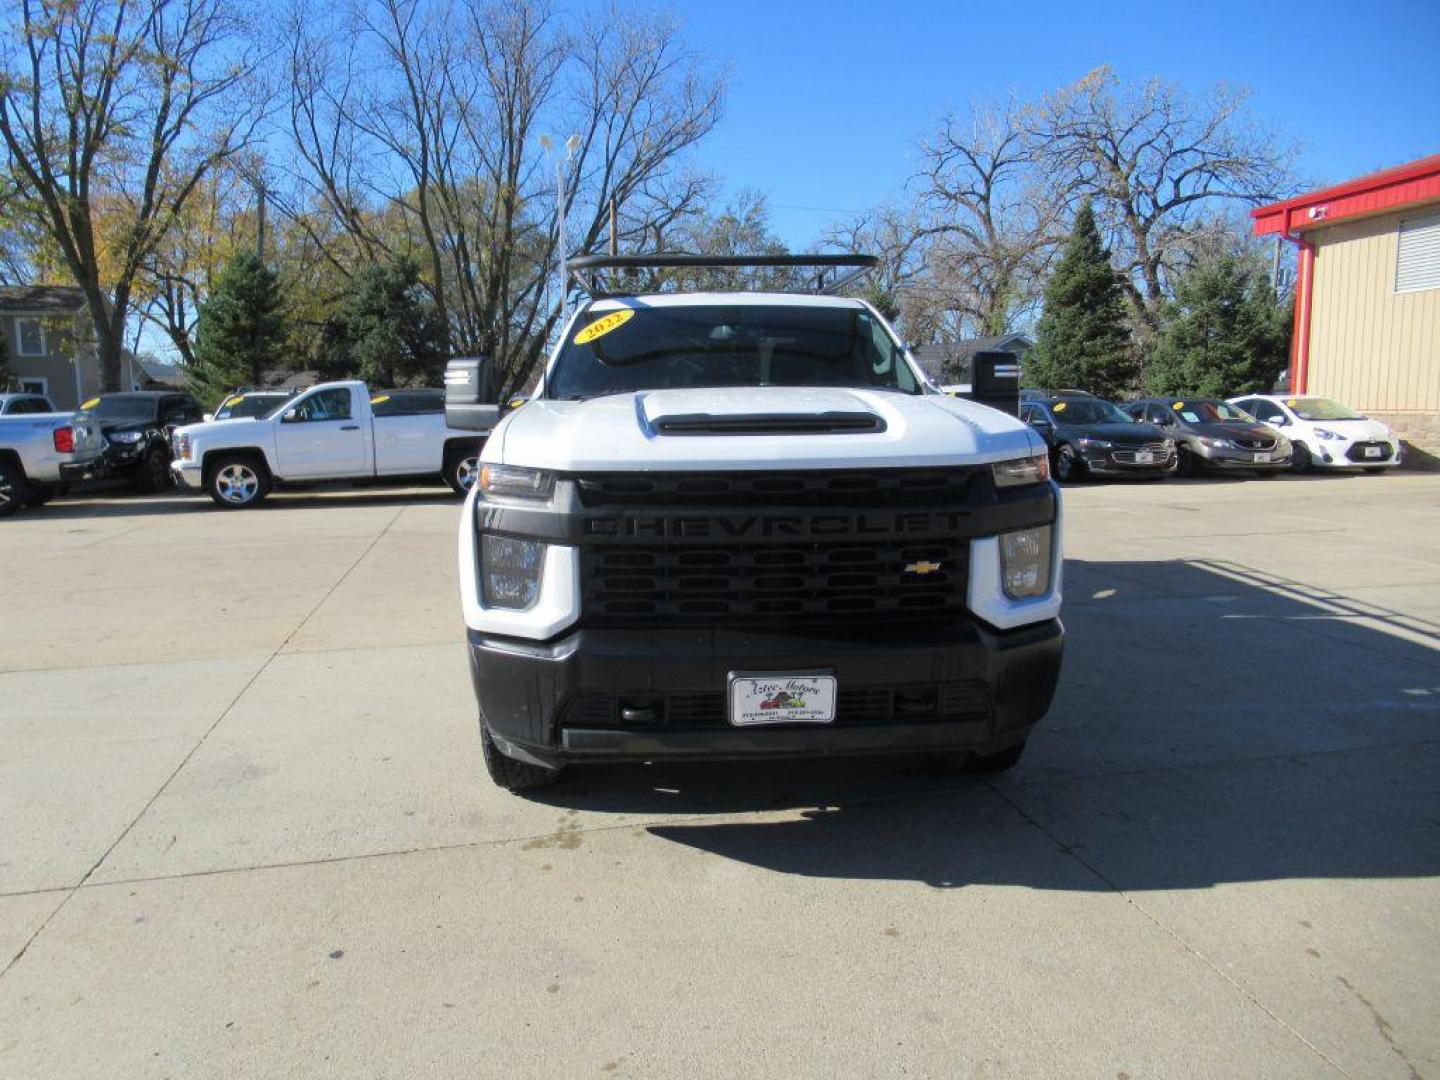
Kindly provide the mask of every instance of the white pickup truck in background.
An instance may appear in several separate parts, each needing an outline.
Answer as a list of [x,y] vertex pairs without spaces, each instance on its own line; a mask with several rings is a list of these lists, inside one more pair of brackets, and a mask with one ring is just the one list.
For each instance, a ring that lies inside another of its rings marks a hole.
[[249,508],[262,500],[277,483],[361,482],[383,477],[443,477],[458,494],[467,494],[475,479],[479,453],[489,432],[448,428],[438,394],[433,401],[417,398],[413,405],[404,404],[416,391],[374,392],[357,380],[321,384],[288,400],[264,417],[215,421],[181,427],[172,434],[172,471],[182,487],[205,490],[217,505],[229,509]]
[[81,479],[105,452],[106,442],[97,424],[83,420],[78,421],[69,413],[23,414],[0,416],[0,517],[8,516],[22,507],[40,505],[59,492],[64,484]]

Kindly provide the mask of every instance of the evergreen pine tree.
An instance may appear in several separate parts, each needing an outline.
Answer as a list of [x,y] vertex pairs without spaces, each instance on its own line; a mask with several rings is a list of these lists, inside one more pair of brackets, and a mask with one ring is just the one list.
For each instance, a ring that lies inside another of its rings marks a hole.
[[1079,209],[1069,238],[1045,288],[1043,312],[1037,328],[1037,343],[1026,364],[1026,384],[1051,388],[1080,388],[1110,398],[1131,389],[1137,375],[1121,289],[1100,235],[1091,206],[1087,200]]
[[1146,378],[1150,390],[1157,394],[1217,397],[1270,390],[1288,358],[1290,331],[1289,306],[1275,301],[1266,272],[1255,258],[1225,254],[1198,263],[1178,279],[1175,300],[1164,308],[1161,336]]
[[283,300],[276,273],[266,268],[255,253],[247,249],[236,253],[224,267],[209,297],[200,306],[195,347],[196,369],[191,375],[192,389],[206,405],[213,405],[226,393],[240,386],[259,386],[266,370],[278,365],[285,336],[285,323],[281,308]]
[[435,306],[424,291],[415,262],[403,258],[390,264],[368,267],[354,277],[338,310],[327,322],[323,332],[321,370],[329,377],[358,376],[374,387],[439,384],[447,354],[447,330]]

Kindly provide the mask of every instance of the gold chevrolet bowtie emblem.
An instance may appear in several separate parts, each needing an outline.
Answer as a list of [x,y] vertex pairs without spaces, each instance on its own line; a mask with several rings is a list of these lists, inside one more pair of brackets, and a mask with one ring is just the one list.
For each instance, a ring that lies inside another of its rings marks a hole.
[[904,572],[920,575],[925,575],[941,570],[941,563],[922,560],[908,564],[904,568]]

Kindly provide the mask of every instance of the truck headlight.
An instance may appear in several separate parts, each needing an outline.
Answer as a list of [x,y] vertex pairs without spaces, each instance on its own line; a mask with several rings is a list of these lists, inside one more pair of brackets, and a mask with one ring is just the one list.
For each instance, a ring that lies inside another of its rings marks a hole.
[[992,465],[995,487],[1005,488],[1047,481],[1049,477],[1049,459],[1047,454],[1043,453],[1031,456],[998,462]]
[[481,573],[483,602],[485,606],[521,610],[532,608],[539,596],[546,546],[543,542],[483,534],[481,538]]
[[1051,559],[1051,526],[1042,526],[999,535],[999,542],[1003,589],[1009,599],[1024,599],[1043,595],[1048,591]]
[[555,480],[554,474],[540,470],[485,463],[481,464],[479,486],[481,493],[489,497],[512,498],[535,500],[548,500],[553,492]]

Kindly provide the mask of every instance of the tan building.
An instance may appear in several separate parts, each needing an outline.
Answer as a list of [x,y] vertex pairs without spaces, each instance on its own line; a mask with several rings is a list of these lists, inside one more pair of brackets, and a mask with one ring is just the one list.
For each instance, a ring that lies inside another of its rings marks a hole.
[[[101,392],[102,382],[92,326],[81,289],[63,286],[4,286],[0,288],[0,331],[6,347],[6,361],[13,389],[45,394],[60,411],[73,411],[86,398]],[[150,377],[134,363],[128,353],[122,357],[121,387],[136,389],[146,385]]]
[[1409,457],[1440,459],[1440,154],[1252,211],[1256,235],[1276,235],[1297,244],[1296,310],[1290,372],[1291,391],[1331,397],[1390,424],[1411,447]]

